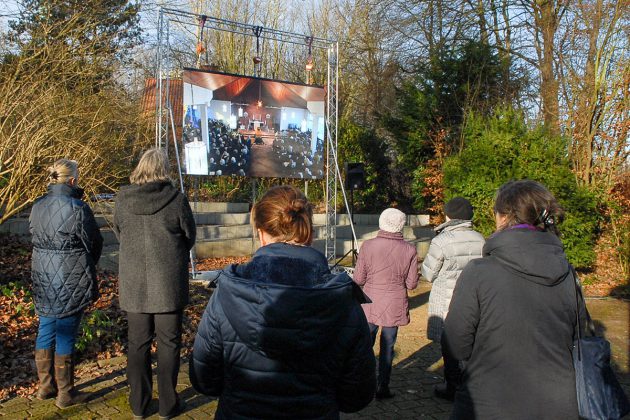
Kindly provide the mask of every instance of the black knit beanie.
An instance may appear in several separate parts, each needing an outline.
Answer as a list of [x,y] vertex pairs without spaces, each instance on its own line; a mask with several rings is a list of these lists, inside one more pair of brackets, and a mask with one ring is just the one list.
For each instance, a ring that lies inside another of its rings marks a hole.
[[456,219],[461,220],[471,220],[473,216],[473,208],[470,202],[466,199],[462,197],[456,197],[445,204],[444,210],[445,214],[452,220]]

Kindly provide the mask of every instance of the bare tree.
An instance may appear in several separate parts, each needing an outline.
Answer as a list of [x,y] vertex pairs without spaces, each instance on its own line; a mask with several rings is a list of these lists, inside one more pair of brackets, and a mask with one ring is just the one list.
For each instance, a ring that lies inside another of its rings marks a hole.
[[[0,67],[0,177],[0,224],[28,206],[45,191],[46,169],[54,160],[64,157],[77,160],[80,167],[80,182],[89,194],[114,190],[129,171],[129,158],[136,147],[143,147],[147,140],[137,104],[133,103],[124,91],[111,84],[94,85],[103,69],[101,62],[91,62],[89,58],[94,50],[92,43],[70,44],[63,42],[47,42],[29,54],[14,55],[12,51],[4,50],[4,62]],[[69,20],[50,24],[42,30],[52,30],[60,36],[91,31],[92,27],[77,15]]]
[[629,26],[627,16],[628,0],[595,0],[591,1],[578,1],[567,14],[565,42],[561,51],[563,78],[563,98],[566,104],[567,131],[572,140],[570,154],[577,180],[584,185],[602,184],[606,189],[611,187],[617,171],[627,161],[630,151],[627,141],[630,122],[630,69],[628,35]]

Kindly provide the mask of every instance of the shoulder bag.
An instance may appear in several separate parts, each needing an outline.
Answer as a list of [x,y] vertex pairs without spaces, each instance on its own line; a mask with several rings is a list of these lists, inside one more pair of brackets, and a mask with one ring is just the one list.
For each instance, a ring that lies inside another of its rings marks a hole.
[[[619,383],[610,364],[610,344],[605,338],[597,336],[581,290],[581,286],[575,269],[571,267],[575,281],[577,324],[577,339],[574,343],[573,350],[573,362],[575,370],[578,407],[580,417],[591,420],[619,419],[630,412],[630,403]],[[584,309],[586,321],[586,334],[582,337],[582,326],[580,322],[580,300]]]

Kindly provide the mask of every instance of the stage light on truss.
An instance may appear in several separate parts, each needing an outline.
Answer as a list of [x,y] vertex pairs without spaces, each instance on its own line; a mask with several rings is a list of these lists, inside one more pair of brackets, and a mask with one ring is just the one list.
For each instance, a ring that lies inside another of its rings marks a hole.
[[206,49],[203,43],[201,41],[197,43],[196,48],[196,52],[198,56],[199,56],[205,52],[206,52]]
[[312,55],[309,55],[306,62],[305,67],[306,71],[310,72],[311,71],[313,70],[314,66],[314,61]]

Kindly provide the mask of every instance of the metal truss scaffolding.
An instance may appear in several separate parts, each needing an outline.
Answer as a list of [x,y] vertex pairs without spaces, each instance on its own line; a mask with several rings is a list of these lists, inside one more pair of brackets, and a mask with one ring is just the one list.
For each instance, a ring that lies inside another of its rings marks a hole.
[[[160,8],[157,38],[156,92],[156,146],[167,150],[170,140],[177,146],[175,124],[180,124],[172,119],[183,117],[179,115],[174,116],[173,107],[170,101],[171,78],[176,77],[181,68],[174,68],[171,41],[171,25],[176,24],[180,27],[189,27],[193,29],[224,31],[247,36],[304,46],[313,48],[327,51],[327,76],[326,91],[327,95],[326,114],[326,189],[326,236],[325,255],[330,263],[336,258],[337,192],[340,174],[337,158],[338,110],[339,51],[338,42],[330,40],[217,18],[169,8]],[[178,167],[181,186],[182,172],[178,156]],[[345,201],[345,192],[341,186]],[[351,228],[354,236],[354,227]]]

